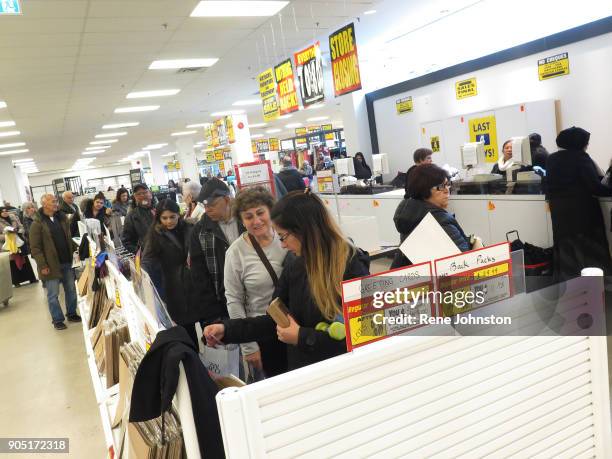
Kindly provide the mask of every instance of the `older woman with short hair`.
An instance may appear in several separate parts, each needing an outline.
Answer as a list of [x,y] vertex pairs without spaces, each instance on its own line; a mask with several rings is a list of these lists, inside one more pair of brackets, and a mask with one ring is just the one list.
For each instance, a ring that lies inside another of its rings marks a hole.
[[197,202],[197,199],[202,187],[200,183],[196,181],[190,181],[183,184],[183,202],[187,205],[184,217],[185,221],[194,224],[198,222],[205,212],[204,205],[201,203]]

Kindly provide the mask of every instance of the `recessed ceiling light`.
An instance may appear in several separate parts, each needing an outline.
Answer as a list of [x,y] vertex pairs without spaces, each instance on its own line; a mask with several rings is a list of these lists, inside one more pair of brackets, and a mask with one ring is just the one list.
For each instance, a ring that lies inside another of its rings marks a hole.
[[251,124],[250,123],[249,128],[258,128],[267,126],[267,123],[256,123],[255,124]]
[[137,122],[125,122],[127,123],[109,124],[102,126],[102,129],[113,129],[129,127],[134,127],[139,125],[141,123]]
[[281,120],[288,119],[292,117],[294,115],[290,114],[285,114],[287,115],[279,116],[278,119]]
[[25,158],[21,159],[13,160],[12,162],[15,164],[26,162],[30,162],[34,161],[33,158]]
[[4,108],[8,107],[7,106],[6,102],[2,101],[0,101],[0,109]]
[[252,140],[253,139],[265,137],[264,136],[263,134],[254,134],[252,135],[251,136]]
[[18,142],[16,143],[0,144],[0,149],[6,148],[19,147],[24,146],[27,144],[24,142]]
[[281,132],[281,129],[270,129],[265,131],[266,133],[271,134]]
[[171,152],[161,155],[161,157],[168,157],[173,156],[177,154],[177,152]]
[[90,147],[85,148],[86,151],[97,150],[104,150],[112,147],[109,145],[98,145],[100,146]]
[[157,97],[172,96],[177,94],[182,90],[178,89],[167,89],[165,90],[154,90],[148,91],[132,92],[127,94],[126,99],[133,99],[144,98]]
[[17,124],[13,121],[0,121],[0,128],[7,127],[11,127],[16,125]]
[[0,137],[7,137],[20,135],[22,133],[19,131],[8,131],[6,132],[0,132]]
[[126,113],[139,112],[154,111],[159,109],[161,107],[158,105],[154,105],[150,106],[142,106],[126,107],[122,107],[115,109],[114,113]]
[[151,150],[160,149],[168,145],[168,143],[162,143],[160,144],[155,144],[147,145],[145,148],[145,150]]
[[314,104],[306,108],[309,109],[316,109],[325,107],[325,104],[323,103],[316,103],[318,104]]
[[285,126],[285,128],[292,129],[290,128],[295,128],[299,127],[303,125],[302,123],[290,123]]
[[105,139],[107,140],[93,141],[88,144],[93,145],[102,145],[110,143],[114,143],[118,142],[118,139]]
[[365,15],[369,15],[374,14],[378,11],[374,10],[370,10],[366,11],[363,14]]
[[157,60],[151,63],[149,69],[174,69],[187,68],[210,67],[214,65],[219,59],[217,58],[195,58],[191,59],[185,59],[163,60]]
[[183,131],[171,133],[171,136],[183,136],[190,135],[194,134],[198,132],[197,130],[192,130],[190,131]]
[[115,132],[117,133],[100,134],[95,136],[95,138],[101,138],[118,137],[127,135],[127,132]]
[[186,126],[186,128],[190,129],[191,128],[206,127],[211,125],[211,123],[200,123],[198,124],[191,124]]
[[84,155],[101,154],[105,152],[105,150],[95,150],[93,151],[85,151],[81,153]]
[[237,101],[232,104],[234,106],[248,106],[261,105],[262,103],[261,99],[253,99],[251,100],[241,100]]
[[220,117],[233,115],[237,115],[244,114],[246,110],[239,109],[241,110],[230,110],[217,112],[213,112],[210,116],[215,117]]
[[259,0],[251,1],[224,1],[206,0],[199,3],[191,13],[190,17],[256,17],[273,16],[286,6],[290,2],[286,1],[263,1]]
[[329,116],[321,116],[317,117],[312,117],[307,119],[308,122],[312,122],[321,121],[329,119]]

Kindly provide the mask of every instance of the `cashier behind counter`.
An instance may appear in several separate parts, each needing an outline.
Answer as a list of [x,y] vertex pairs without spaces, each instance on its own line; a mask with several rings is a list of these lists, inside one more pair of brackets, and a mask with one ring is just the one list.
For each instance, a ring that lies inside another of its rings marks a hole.
[[492,174],[498,174],[506,176],[508,170],[512,170],[512,177],[513,181],[516,181],[516,176],[519,172],[523,172],[532,170],[532,167],[530,166],[521,165],[515,162],[512,155],[512,140],[508,140],[504,142],[502,149],[503,156],[499,158],[498,162],[494,166],[491,171]]

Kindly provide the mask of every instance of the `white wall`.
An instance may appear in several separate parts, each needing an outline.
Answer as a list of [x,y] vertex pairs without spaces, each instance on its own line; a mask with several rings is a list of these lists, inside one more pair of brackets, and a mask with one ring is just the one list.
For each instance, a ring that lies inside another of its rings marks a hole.
[[[612,154],[609,147],[609,138],[612,116],[612,85],[610,78],[612,71],[612,33],[516,60],[376,101],[374,105],[380,152],[388,153],[393,177],[398,170],[405,171],[412,163],[412,152],[421,144],[419,128],[422,123],[527,102],[546,99],[557,99],[557,127],[562,129],[574,125],[579,126],[591,132],[591,141],[588,151],[594,159],[604,170],[608,167]],[[537,59],[568,51],[570,62],[570,75],[560,77],[545,81],[538,81]],[[477,77],[478,96],[458,100],[455,96],[454,82],[470,77]],[[395,99],[411,95],[414,103],[414,112],[402,115],[396,115]],[[543,138],[543,144],[551,152],[556,151],[555,139]]]
[[[66,177],[80,176],[83,188],[87,186],[87,180],[90,179],[121,175],[129,174],[130,164],[128,162],[124,165],[113,166],[82,170],[82,171],[61,172],[57,172],[46,174],[29,175],[30,186],[35,187],[37,186],[50,185],[54,179]],[[130,186],[129,182],[123,185]]]

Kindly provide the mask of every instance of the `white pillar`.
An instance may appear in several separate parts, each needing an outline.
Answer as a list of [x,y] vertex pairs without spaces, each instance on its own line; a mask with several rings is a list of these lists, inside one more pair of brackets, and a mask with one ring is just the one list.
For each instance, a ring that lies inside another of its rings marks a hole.
[[235,138],[235,143],[231,145],[232,165],[237,165],[254,161],[251,145],[251,139],[249,126],[247,116],[245,115],[233,115],[232,118],[233,129]]
[[184,137],[176,140],[177,153],[177,157],[180,163],[183,178],[188,178],[195,181],[199,181],[199,170],[197,165],[197,161],[194,149],[194,143],[192,137]]
[[148,153],[149,164],[150,164],[152,174],[156,185],[165,185],[167,182],[164,167],[164,159],[161,150],[155,150]]
[[13,166],[12,160],[10,156],[0,157],[0,187],[2,199],[10,202],[13,206],[17,207],[27,200],[24,181],[19,168]]
[[372,152],[365,96],[365,91],[361,90],[340,97],[341,106],[347,152],[347,156],[354,156],[358,151],[364,154],[367,163],[371,164],[371,156]]

